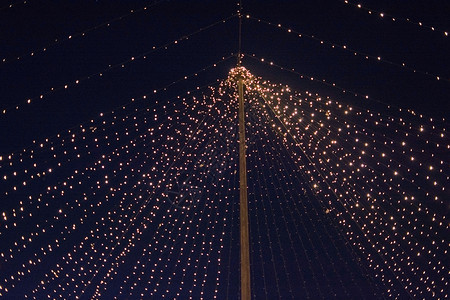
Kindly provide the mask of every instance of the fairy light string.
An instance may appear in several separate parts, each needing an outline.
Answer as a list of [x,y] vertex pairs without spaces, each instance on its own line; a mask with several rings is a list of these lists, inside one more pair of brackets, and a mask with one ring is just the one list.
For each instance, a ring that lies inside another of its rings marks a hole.
[[172,41],[159,46],[153,46],[151,50],[139,54],[131,57],[130,58],[118,63],[112,64],[98,72],[92,73],[66,83],[56,87],[51,87],[49,90],[41,92],[40,95],[31,97],[21,103],[7,107],[1,108],[1,114],[5,115],[11,111],[16,111],[27,105],[31,104],[36,100],[41,100],[57,91],[61,91],[78,86],[82,82],[95,78],[102,78],[105,73],[121,68],[124,68],[134,62],[148,58],[148,56],[160,50],[166,50],[179,43],[188,40],[194,36],[212,28],[220,24],[223,24],[236,17],[236,13],[228,17],[210,24],[188,34],[180,36],[180,37]]
[[[49,49],[60,45],[66,42],[80,37],[84,37],[93,32],[102,28],[107,27],[109,28],[113,24],[119,21],[121,21],[137,14],[147,11],[162,2],[166,1],[168,0],[159,0],[152,3],[141,8],[136,9],[132,9],[127,13],[111,19],[107,21],[72,34],[66,34],[60,38],[56,38],[45,46],[28,51],[21,55],[17,55],[9,58],[5,57],[0,60],[0,63],[3,64],[10,63],[16,61],[20,61],[26,58],[34,57],[39,54],[45,53]],[[11,5],[7,7],[12,7],[17,5]],[[27,1],[23,1],[22,3],[27,3]]]
[[398,17],[391,14],[388,14],[381,11],[372,9],[363,5],[359,3],[354,3],[353,1],[349,0],[341,0],[341,2],[367,12],[368,14],[372,15],[377,16],[382,19],[386,19],[390,20],[394,22],[399,21],[403,22],[407,24],[415,25],[417,27],[423,28],[440,33],[442,36],[447,37],[449,36],[449,32],[445,30],[440,29],[433,26],[427,25],[420,21],[414,21],[412,18]]
[[328,41],[317,37],[315,35],[311,35],[305,34],[295,30],[291,29],[280,24],[275,24],[271,22],[261,19],[252,17],[248,15],[247,16],[248,19],[274,27],[282,30],[288,33],[293,33],[296,37],[300,38],[305,37],[309,39],[317,42],[321,45],[325,45],[329,46],[333,49],[338,49],[352,54],[352,56],[359,57],[376,62],[381,62],[387,64],[406,70],[424,75],[433,78],[438,81],[442,80],[450,83],[450,79],[443,77],[439,75],[433,74],[431,72],[418,70],[414,67],[411,67],[404,62],[400,63],[391,61],[386,59],[381,56],[365,53],[351,48],[346,45]]

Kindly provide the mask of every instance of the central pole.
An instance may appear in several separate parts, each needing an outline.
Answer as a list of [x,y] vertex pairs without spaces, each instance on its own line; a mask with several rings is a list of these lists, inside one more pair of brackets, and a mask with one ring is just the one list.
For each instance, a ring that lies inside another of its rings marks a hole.
[[240,185],[240,247],[241,269],[241,300],[251,300],[250,285],[250,269],[249,246],[249,236],[248,213],[247,188],[246,150],[245,139],[245,119],[244,108],[243,85],[243,74],[239,74],[238,81],[239,103],[239,163]]
[[240,187],[240,249],[241,293],[241,300],[251,300],[250,275],[249,239],[248,209],[247,190],[247,180],[246,157],[245,130],[245,117],[244,106],[243,83],[243,71],[241,67],[241,61],[242,57],[241,53],[242,21],[242,3],[240,0],[238,9],[239,23],[239,38],[237,62],[237,67],[240,68],[238,76],[239,109],[238,111],[239,133],[239,165]]

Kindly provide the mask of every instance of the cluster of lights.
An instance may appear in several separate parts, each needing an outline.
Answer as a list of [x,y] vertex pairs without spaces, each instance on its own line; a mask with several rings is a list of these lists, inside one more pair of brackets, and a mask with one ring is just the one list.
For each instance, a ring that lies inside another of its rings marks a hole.
[[309,92],[295,92],[288,86],[271,83],[253,75],[242,66],[231,70],[228,78],[203,89],[199,88],[168,100],[133,102],[136,107],[120,109],[66,134],[36,144],[36,148],[2,158],[0,169],[8,174],[2,185],[8,187],[1,196],[15,207],[3,211],[0,232],[4,242],[0,250],[0,260],[6,271],[0,277],[0,295],[37,299],[46,298],[210,298],[217,299],[236,296],[238,283],[235,274],[238,264],[238,207],[237,98],[236,79],[242,76],[245,85],[249,203],[251,242],[253,297],[266,299],[304,295],[310,298],[363,296],[370,294],[388,297],[447,298],[445,258],[448,254],[448,221],[443,211],[449,178],[447,166],[441,156],[449,147],[445,129],[434,121],[426,121],[408,111],[384,112],[352,106]]
[[[36,238],[47,234],[56,237],[54,244],[59,247],[58,243],[67,239],[67,235],[72,233],[71,230],[63,231],[55,234],[53,229],[62,227],[61,222],[67,222],[74,217],[69,213],[79,212],[83,209],[81,219],[68,227],[75,229],[78,225],[83,224],[90,215],[95,215],[94,208],[103,206],[103,202],[99,202],[94,206],[88,201],[92,195],[100,192],[99,188],[109,189],[110,181],[115,177],[117,173],[130,164],[126,161],[119,163],[118,169],[113,169],[111,163],[126,156],[132,147],[136,147],[144,136],[141,135],[130,140],[131,136],[139,133],[139,124],[147,124],[147,120],[135,115],[125,115],[121,121],[113,114],[110,124],[103,121],[98,126],[105,126],[116,130],[110,138],[107,134],[99,139],[98,134],[106,131],[105,127],[101,130],[94,130],[98,136],[85,142],[86,135],[78,141],[71,138],[70,143],[74,143],[82,150],[68,154],[73,158],[66,161],[71,161],[71,168],[87,161],[79,161],[81,157],[91,157],[96,154],[96,148],[105,151],[115,143],[124,144],[119,149],[115,149],[108,155],[103,154],[96,160],[83,170],[75,169],[71,176],[64,179],[58,178],[57,185],[44,187],[44,192],[35,197],[29,196],[29,205],[25,205],[24,201],[20,201],[20,213],[16,213],[13,208],[10,218],[6,218],[10,213],[3,212],[5,222],[2,234],[8,236],[8,229],[15,234],[20,234],[18,228],[22,227],[20,221],[27,222],[28,227],[32,223],[26,219],[28,212],[30,217],[36,216],[40,214],[57,213],[48,219],[33,218],[32,221],[36,221],[35,228],[28,236],[22,235],[18,241],[13,242],[13,246],[9,250],[2,252],[1,257],[5,258],[4,262],[10,262],[18,256],[25,249],[30,248],[31,241],[36,243]],[[51,241],[46,247],[41,247],[33,256],[38,264],[42,261],[40,255],[47,255],[48,251],[43,249],[52,249]],[[101,181],[94,181],[92,187],[86,187],[86,179],[91,180],[97,176],[91,174],[106,172],[113,175],[101,175]],[[84,190],[88,190],[63,204],[57,199],[73,196],[74,190]],[[64,148],[64,138],[61,143],[61,149],[50,146],[52,150],[65,154],[69,148]],[[18,271],[14,278],[5,279],[5,283],[15,280],[19,280],[26,272]],[[118,124],[128,124],[132,121],[131,128],[114,128]],[[143,111],[148,114],[157,112],[148,108]],[[170,104],[169,101],[163,108],[163,113]],[[147,134],[152,135],[154,130],[149,130]],[[43,178],[36,176],[35,181]],[[28,188],[32,185],[25,185],[24,189]],[[13,193],[11,197],[16,198]],[[58,156],[53,157],[58,160]],[[87,152],[82,154],[83,150]],[[27,175],[26,171],[23,176]]]
[[[107,126],[112,127],[129,122],[131,115],[121,118],[120,115],[125,113],[133,115],[133,120],[136,120],[136,114],[142,113],[142,109],[133,108],[132,104],[139,105],[135,101],[139,100],[146,104],[152,99],[152,95],[144,95],[137,99],[133,97],[127,105],[122,106],[115,111],[108,113],[100,113],[100,117],[108,117],[112,119],[108,124],[106,120],[100,121],[91,120],[86,124],[81,124],[77,129],[70,129],[64,134],[59,134],[51,139],[47,138],[41,142],[33,141],[37,148],[24,149],[17,153],[13,153],[4,158],[0,156],[0,161],[5,161],[5,165],[0,165],[0,169],[3,173],[0,182],[8,185],[4,190],[4,196],[8,196],[11,193],[20,191],[21,187],[26,186],[38,179],[50,174],[56,170],[63,168],[66,163],[81,160],[85,157],[91,155],[92,148],[103,148],[111,145],[107,135],[104,139],[105,143],[101,143],[95,132],[101,127]],[[160,93],[180,82],[193,78],[227,60],[233,56],[228,56],[189,75],[187,75],[163,87],[154,90],[152,94]],[[23,212],[22,201],[17,208],[12,208],[10,212],[3,211],[4,216],[8,215],[14,218],[18,218],[17,213]],[[155,108],[158,104],[158,100],[156,103],[146,107],[145,111],[150,112],[152,110],[156,112]],[[198,87],[191,91],[186,92],[189,94],[195,91],[200,91],[207,87]],[[120,133],[116,131],[112,140],[119,140]],[[64,186],[69,184],[65,181],[61,181]],[[13,227],[17,226],[17,222],[12,222]],[[95,135],[90,139],[88,134]],[[19,218],[24,219],[24,213]],[[73,150],[72,147],[67,148],[68,145],[73,145]],[[75,174],[80,173],[76,169]],[[78,144],[81,140],[83,145]],[[128,132],[123,133],[128,136]],[[51,187],[46,188],[50,191]],[[102,131],[106,131],[103,127]],[[7,224],[3,225],[7,228]]]
[[[427,120],[427,118],[422,114],[417,114],[414,110],[410,109],[405,109],[395,106],[391,104],[387,104],[381,100],[373,98],[368,95],[351,90],[345,88],[333,82],[331,82],[325,79],[319,79],[315,77],[298,72],[295,68],[285,67],[265,58],[259,57],[255,54],[251,54],[245,53],[245,57],[250,58],[263,64],[265,64],[293,74],[298,75],[300,79],[304,80],[313,81],[340,91],[343,94],[353,95],[362,99],[370,99],[370,101],[379,103],[383,107],[381,108],[393,109],[399,112],[405,111],[414,117],[418,117],[423,120]],[[430,124],[435,122],[435,119],[429,117]],[[433,130],[437,130],[435,125],[429,125]],[[445,123],[447,119],[442,118],[441,122]],[[440,137],[444,137],[444,133],[439,133]],[[446,131],[446,129],[442,127],[442,131]],[[400,116],[400,120],[403,124],[402,118]],[[425,129],[421,128],[420,130],[422,131]]]
[[432,77],[437,80],[441,80],[450,81],[449,79],[443,78],[441,76],[430,73],[431,72],[417,70],[416,68],[409,66],[405,62],[400,63],[387,60],[379,56],[371,54],[364,53],[351,48],[346,45],[341,44],[328,41],[317,37],[313,35],[308,35],[292,29],[286,27],[280,24],[275,24],[268,21],[257,18],[252,17],[247,14],[247,18],[256,21],[260,23],[266,24],[283,30],[294,35],[299,38],[303,38],[304,37],[317,42],[321,45],[325,45],[330,47],[333,49],[337,49],[345,51],[350,53],[356,57],[362,57],[367,60],[373,60],[371,61],[381,62],[398,67],[408,70],[414,73],[417,73]]
[[345,88],[340,86],[333,82],[330,82],[325,79],[319,79],[312,76],[300,73],[294,68],[290,68],[281,66],[277,64],[272,61],[256,56],[256,54],[244,54],[249,58],[253,59],[261,63],[275,67],[281,70],[289,72],[299,76],[300,79],[305,80],[314,81],[333,88],[338,90],[344,94],[350,94],[356,97],[359,97],[365,99],[369,99],[369,95],[364,95],[354,91]]
[[449,36],[449,32],[444,30],[441,30],[432,26],[427,25],[420,21],[414,21],[410,18],[402,18],[396,17],[390,14],[387,14],[383,12],[371,9],[358,3],[358,4],[353,3],[349,0],[343,0],[344,3],[347,4],[351,5],[360,9],[367,11],[368,14],[378,16],[381,18],[385,19],[389,19],[393,21],[393,22],[398,21],[402,21],[411,24],[413,24],[419,27],[429,29],[429,30],[439,32],[443,34],[443,36],[447,37]]
[[[0,236],[4,242],[0,248],[0,297],[37,298],[152,298],[209,299],[234,298],[238,293],[238,221],[237,78],[243,77],[245,83],[248,178],[252,268],[251,278],[253,298],[326,298],[332,295],[339,298],[364,297],[368,295],[393,298],[448,298],[448,234],[447,205],[449,177],[448,164],[443,157],[450,149],[445,126],[408,110],[380,111],[347,105],[311,92],[295,92],[288,86],[271,83],[253,75],[242,66],[231,70],[227,79],[170,99],[142,96],[143,101],[136,101],[66,133],[42,141],[23,151],[0,157],[0,196],[5,204],[0,217]],[[28,99],[27,104],[56,90],[66,89],[115,68],[122,68],[136,59],[146,59],[151,52],[168,47],[236,16],[236,14],[174,41],[94,74]],[[410,69],[404,64],[398,64],[263,21],[259,21],[358,55]],[[250,57],[296,74],[302,79],[316,81],[362,98],[368,97],[250,55]],[[55,41],[53,45],[81,36],[138,12],[131,13],[71,36]],[[157,96],[179,82],[197,76],[197,72],[153,91]],[[363,8],[384,17],[397,18]],[[44,48],[24,56],[46,52]],[[215,67],[215,63],[199,71]]]
[[[217,276],[212,276],[208,266],[214,261],[213,271],[220,265],[225,239],[231,218],[222,216],[223,208],[232,215],[237,207],[230,200],[237,194],[236,159],[228,159],[238,154],[225,141],[236,140],[235,121],[227,106],[231,104],[219,98],[226,97],[223,81],[218,88],[210,87],[211,94],[217,94],[215,98],[195,94],[202,93],[200,88],[188,93],[189,97],[178,97],[173,101],[158,102],[156,109],[145,108],[146,103],[141,104],[142,109],[123,111],[121,119],[113,112],[80,136],[42,143],[38,149],[50,148],[50,155],[67,152],[71,157],[60,166],[76,169],[66,178],[46,178],[56,184],[40,193],[38,197],[31,197],[25,211],[37,211],[31,219],[39,224],[34,228],[27,228],[14,234],[29,231],[27,236],[37,237],[24,241],[5,249],[4,263],[16,267],[3,276],[1,292],[3,296],[13,294],[48,257],[57,253],[62,256],[51,263],[52,267],[26,296],[32,298],[64,296],[77,298],[88,293],[94,298],[102,296],[124,267],[124,263],[131,251],[142,251],[142,258],[136,262],[134,270],[141,268],[153,279],[133,271],[125,277],[118,294],[139,295],[166,295],[170,290],[160,290],[161,282],[179,289],[177,294],[198,297],[214,294],[214,299],[219,297],[220,276],[227,276],[219,271]],[[189,198],[190,205],[182,206],[173,205],[164,194],[170,181],[193,168],[199,171],[192,177],[202,189],[201,199]],[[149,262],[156,255],[165,256],[168,252],[173,258],[173,273],[167,281],[158,270],[166,270],[168,261],[163,266],[161,259]],[[37,154],[33,152],[27,159],[22,152],[18,161],[20,166],[32,164]],[[182,265],[192,273],[183,273],[188,284],[178,285],[176,275],[183,271],[179,269]],[[221,177],[213,177],[216,173],[229,174],[235,179],[231,182]],[[184,238],[185,247],[180,248],[163,243],[178,243]],[[32,184],[19,187],[26,192],[33,193]],[[137,294],[136,281],[146,280],[142,285],[142,290]],[[141,244],[149,233],[153,236],[150,243]],[[83,161],[82,157],[91,157],[93,162]],[[18,172],[16,176],[27,176],[27,172]],[[13,162],[7,168],[18,168]],[[203,146],[205,151],[199,154],[198,149]],[[73,244],[71,250],[62,246]],[[27,256],[27,263],[19,263]],[[10,236],[14,232],[1,232]],[[33,177],[36,182],[43,177]],[[6,196],[15,197],[13,192]]]
[[[6,175],[2,176],[5,182],[12,190],[5,189],[5,196],[15,197],[13,193],[30,187],[36,181],[55,172],[69,162],[80,164],[86,163],[85,158],[93,155],[98,148],[106,151],[113,144],[118,143],[125,138],[130,135],[130,129],[121,127],[131,121],[137,122],[137,117],[141,112],[151,113],[157,111],[151,107],[144,110],[135,109],[126,111],[126,107],[122,107],[121,111],[128,114],[121,118],[114,111],[109,115],[112,120],[108,123],[104,119],[96,124],[92,119],[86,130],[86,126],[80,125],[79,131],[69,130],[67,136],[62,139],[60,134],[52,141],[46,139],[45,143],[39,143],[37,150],[24,149],[22,153],[9,155],[2,169],[10,172],[11,176]],[[41,193],[37,198],[30,195],[29,200],[31,207],[24,208],[24,201],[19,202],[20,207],[12,208],[9,212],[3,211],[4,221],[10,221],[4,223],[4,229],[14,230],[21,225],[19,220],[25,220],[29,212],[29,218],[34,215],[29,210],[36,210],[38,214],[44,208],[49,206],[49,200],[54,201],[55,196],[46,197]],[[56,186],[48,186],[45,190],[47,195],[53,190],[64,195],[64,191],[59,189],[72,189],[77,185],[81,185],[82,181],[76,181],[75,177],[86,176],[85,172],[96,170],[96,165],[100,165],[104,161],[111,161],[111,157],[120,156],[117,148],[108,156],[102,155],[100,160],[94,162],[94,166],[89,166],[83,171],[75,169],[72,175],[64,179],[60,178]],[[97,137],[100,132],[105,132],[105,126],[113,129],[119,127],[112,136]],[[15,185],[15,182],[9,182],[16,177],[19,177],[23,185]],[[132,130],[138,131],[138,124],[134,123]],[[171,103],[166,101],[165,109]],[[124,142],[125,148],[129,147],[128,143]],[[38,227],[38,232],[46,229]],[[91,138],[86,134],[97,135]],[[31,236],[40,234],[31,232]],[[141,124],[147,124],[146,119]],[[26,239],[22,236],[21,240],[32,240]],[[67,208],[71,204],[66,203]],[[49,223],[48,219],[43,223]],[[57,203],[60,207],[62,203]],[[63,211],[59,209],[59,214]],[[43,157],[42,153],[47,154]]]
[[[249,187],[250,195],[250,214],[255,220],[251,227],[253,232],[258,232],[251,237],[259,239],[252,244],[257,248],[253,251],[259,254],[259,260],[255,259],[264,269],[264,265],[268,260],[272,263],[263,274],[264,282],[264,293],[257,294],[255,298],[281,298],[287,291],[290,297],[295,298],[303,294],[308,298],[326,298],[326,295],[334,295],[338,297],[354,297],[358,295],[366,295],[371,292],[361,290],[357,282],[358,275],[348,268],[346,260],[339,254],[345,250],[335,242],[336,238],[332,228],[333,224],[322,219],[325,210],[313,196],[308,194],[310,177],[304,178],[300,170],[296,167],[295,162],[285,158],[292,157],[292,153],[285,148],[282,141],[272,129],[272,123],[260,108],[256,106],[251,113],[255,115],[255,123],[251,125],[250,138],[253,134],[258,136],[249,146],[249,181],[254,183]],[[338,280],[338,285],[330,283],[329,275]],[[254,274],[255,280],[259,280],[259,274]],[[283,238],[285,231],[289,236]],[[276,289],[272,288],[274,281]]]
[[[248,88],[253,89],[264,99],[265,116],[273,130],[277,131],[281,140],[294,159],[306,180],[310,180],[310,189],[321,202],[325,214],[334,216],[343,234],[354,247],[355,254],[366,259],[368,265],[387,287],[388,296],[401,297],[405,291],[413,297],[446,297],[446,269],[444,261],[448,251],[448,244],[445,238],[448,228],[448,222],[442,210],[445,205],[446,188],[449,180],[444,162],[440,156],[446,145],[445,129],[439,129],[432,123],[425,125],[405,116],[395,117],[378,112],[345,105],[333,100],[310,93],[301,94],[288,92],[290,88],[263,82],[256,85],[248,84]],[[283,176],[283,181],[290,180],[288,176]]]

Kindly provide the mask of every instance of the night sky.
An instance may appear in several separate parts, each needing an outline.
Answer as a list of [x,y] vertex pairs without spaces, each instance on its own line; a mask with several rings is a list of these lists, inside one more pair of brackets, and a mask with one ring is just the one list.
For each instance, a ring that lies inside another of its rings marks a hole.
[[[148,298],[239,299],[238,203],[236,93],[225,79],[236,65],[238,49],[237,1],[1,1],[0,6],[0,185],[0,255],[0,295],[13,299],[27,297],[127,299]],[[448,220],[449,212],[448,123],[450,84],[450,1],[367,1],[313,0],[309,1],[243,1],[242,36],[243,66],[249,71],[247,92],[249,191],[253,299],[371,299],[448,297]],[[297,119],[297,108],[304,119],[311,118],[311,128]],[[327,112],[323,111],[322,99],[333,100]],[[376,212],[356,212],[360,205],[370,208]],[[420,256],[411,267],[408,263],[411,255]],[[329,129],[322,141],[321,126]],[[347,137],[332,130],[342,127]],[[321,148],[329,138],[331,147]],[[336,141],[342,148],[331,150]],[[365,170],[352,171],[354,164]],[[319,101],[308,105],[300,100]]]
[[[415,69],[440,76],[443,80],[438,82],[432,77],[414,73],[406,69],[353,56],[351,52],[330,48],[308,38],[301,39],[276,28],[244,19],[242,50],[309,76],[328,81],[386,103],[417,110],[432,117],[445,117],[448,111],[449,77],[449,44],[442,31],[449,30],[448,12],[450,4],[445,1],[415,1],[411,3],[380,1],[362,3],[371,8],[401,18],[410,18],[442,30],[434,32],[402,21],[395,22],[375,16],[339,1],[303,1],[297,4],[292,1],[273,2],[269,1],[244,1],[244,13],[256,18],[260,18],[327,41],[338,44],[400,64],[404,62]],[[139,10],[153,2],[135,1],[83,1],[56,3],[43,1],[30,1],[1,11],[1,56],[10,62],[1,64],[1,80],[2,109],[25,103],[30,98],[38,98],[52,87],[57,88],[107,69],[109,65],[115,65],[177,39],[236,13],[236,3],[222,0],[220,4],[197,1],[162,1],[147,10],[127,15],[131,9]],[[48,137],[128,102],[132,98],[164,86],[238,51],[238,21],[234,18],[167,49],[157,50],[147,58],[107,72],[102,79],[82,80],[79,87],[50,93],[45,98],[2,118],[1,151],[13,151],[30,144],[33,139]],[[271,79],[283,76],[279,82],[298,84],[301,89],[326,90],[328,95],[346,97],[323,85],[299,80],[296,76],[267,67],[250,60],[244,60],[256,74]],[[223,77],[235,62],[231,61],[206,76],[205,80],[189,84],[194,86]],[[96,27],[120,16],[128,16],[107,26]],[[72,40],[53,43],[55,39],[67,39],[72,34]],[[13,61],[16,56],[24,56],[20,61]],[[48,47],[46,53],[37,50]],[[78,36],[86,30],[86,37]],[[29,57],[31,52],[36,52],[35,57]]]

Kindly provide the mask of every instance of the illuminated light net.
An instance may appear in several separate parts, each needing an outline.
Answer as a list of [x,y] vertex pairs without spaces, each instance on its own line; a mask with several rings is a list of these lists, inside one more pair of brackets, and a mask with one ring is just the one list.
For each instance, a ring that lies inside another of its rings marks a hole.
[[227,79],[169,100],[157,96],[100,118],[63,136],[58,136],[21,153],[1,158],[1,197],[6,204],[1,216],[0,277],[0,296],[39,299],[47,298],[104,299],[147,298],[212,299],[236,298],[239,294],[239,213],[236,75],[244,74],[246,108],[251,274],[252,293],[254,299],[343,298],[447,298],[448,257],[448,162],[443,160],[449,148],[444,123],[424,120],[408,113],[390,111],[386,113],[347,105],[309,92],[297,92],[285,85],[275,84],[255,76],[243,67],[231,70]]

